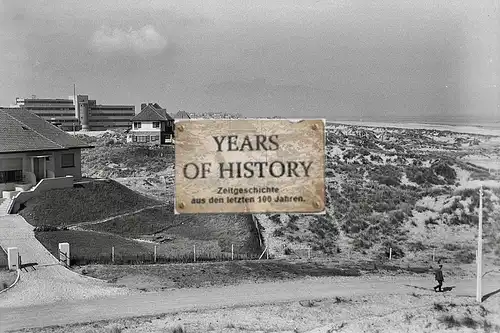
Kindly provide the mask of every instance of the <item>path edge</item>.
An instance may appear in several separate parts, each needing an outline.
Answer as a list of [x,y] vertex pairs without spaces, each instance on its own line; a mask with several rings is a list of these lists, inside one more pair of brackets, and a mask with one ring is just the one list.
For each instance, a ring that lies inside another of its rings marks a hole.
[[8,290],[12,288],[17,284],[20,279],[20,273],[21,273],[20,269],[17,269],[17,276],[15,281],[8,287],[0,291],[0,295],[1,294],[8,291]]

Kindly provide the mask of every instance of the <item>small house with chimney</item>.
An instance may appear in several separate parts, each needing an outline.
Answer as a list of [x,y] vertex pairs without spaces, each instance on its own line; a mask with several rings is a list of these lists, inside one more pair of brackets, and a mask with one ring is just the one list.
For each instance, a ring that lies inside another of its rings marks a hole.
[[152,144],[170,144],[174,142],[174,119],[168,114],[166,110],[156,103],[146,103],[141,104],[141,112],[131,119],[131,128],[127,135],[127,142],[131,143]]

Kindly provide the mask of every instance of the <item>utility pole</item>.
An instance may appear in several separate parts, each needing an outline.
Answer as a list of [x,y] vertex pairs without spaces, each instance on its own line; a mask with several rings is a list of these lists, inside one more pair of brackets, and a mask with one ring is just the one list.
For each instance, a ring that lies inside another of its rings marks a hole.
[[483,206],[482,202],[483,198],[483,190],[481,185],[479,192],[480,197],[479,198],[479,216],[478,237],[478,241],[477,260],[476,258],[477,264],[477,286],[476,301],[480,303],[482,300],[482,257],[482,223],[483,213],[482,215]]

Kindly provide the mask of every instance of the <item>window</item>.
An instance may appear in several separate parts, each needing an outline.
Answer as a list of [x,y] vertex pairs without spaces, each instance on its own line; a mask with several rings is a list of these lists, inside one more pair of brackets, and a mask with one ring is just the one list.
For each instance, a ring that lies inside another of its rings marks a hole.
[[0,174],[0,183],[7,183],[16,182],[20,182],[23,180],[22,171],[23,170],[13,170],[9,171],[1,171]]
[[137,142],[137,136],[133,135],[133,142]]
[[149,142],[149,138],[151,137],[148,136],[137,136],[137,142],[144,143]]
[[159,140],[159,136],[157,135],[155,136],[151,136],[151,140],[152,142],[157,141]]
[[137,129],[141,128],[141,122],[134,122],[134,129]]
[[153,122],[153,128],[160,128],[160,122]]
[[66,168],[75,167],[75,163],[74,154],[72,153],[68,154],[62,154],[61,157],[61,166],[62,168]]

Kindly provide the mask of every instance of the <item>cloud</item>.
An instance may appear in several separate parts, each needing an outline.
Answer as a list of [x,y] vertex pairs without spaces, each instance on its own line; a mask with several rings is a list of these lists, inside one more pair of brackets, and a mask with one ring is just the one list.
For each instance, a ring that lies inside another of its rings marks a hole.
[[146,25],[138,30],[134,30],[130,29],[126,31],[117,28],[113,29],[106,26],[102,27],[92,35],[91,46],[96,50],[100,52],[110,52],[133,51],[140,55],[157,54],[167,47],[167,39],[159,34],[154,27],[150,25]]

